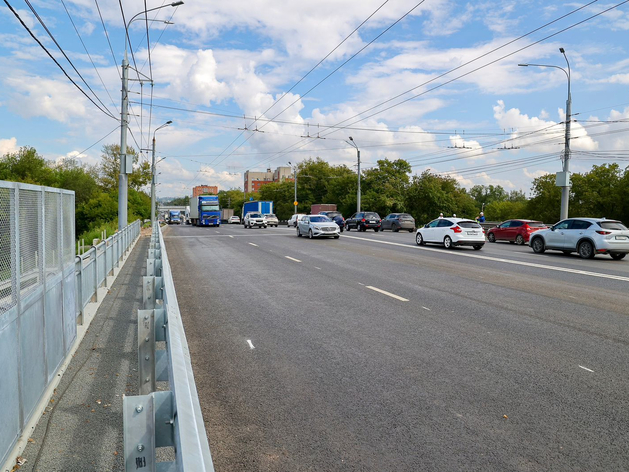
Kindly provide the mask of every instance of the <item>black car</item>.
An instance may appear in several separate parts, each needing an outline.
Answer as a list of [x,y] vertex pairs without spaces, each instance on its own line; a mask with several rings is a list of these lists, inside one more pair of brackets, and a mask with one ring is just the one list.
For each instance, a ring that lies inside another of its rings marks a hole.
[[353,215],[349,218],[345,220],[345,229],[348,231],[354,227],[357,231],[365,231],[368,229],[374,229],[375,233],[379,231],[381,227],[381,219],[377,213],[373,212],[358,212]]
[[340,212],[336,211],[321,211],[320,214],[327,216],[335,222],[339,227],[341,232],[343,232],[344,228],[345,220]]

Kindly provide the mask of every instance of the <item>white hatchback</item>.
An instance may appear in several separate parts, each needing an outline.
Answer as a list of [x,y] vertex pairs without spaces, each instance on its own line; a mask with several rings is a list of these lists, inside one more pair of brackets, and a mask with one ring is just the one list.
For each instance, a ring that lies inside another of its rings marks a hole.
[[417,229],[416,234],[416,242],[419,246],[428,243],[442,244],[445,248],[449,249],[455,246],[472,246],[475,250],[479,250],[485,245],[485,231],[478,222],[468,219],[452,217],[437,218],[423,227]]
[[336,239],[340,238],[340,229],[337,224],[325,215],[304,215],[299,219],[296,232],[298,237],[306,235],[311,239],[318,237],[332,237]]

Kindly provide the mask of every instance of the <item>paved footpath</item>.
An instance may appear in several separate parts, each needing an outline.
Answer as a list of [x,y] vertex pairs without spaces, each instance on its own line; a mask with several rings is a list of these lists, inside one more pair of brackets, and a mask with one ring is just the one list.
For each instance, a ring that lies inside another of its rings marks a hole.
[[143,235],[135,246],[99,308],[86,334],[61,380],[45,412],[34,431],[22,455],[27,461],[18,471],[59,472],[124,471],[122,395],[138,395],[137,350],[137,310],[141,308],[142,298],[141,276],[146,274],[145,268],[149,238]]

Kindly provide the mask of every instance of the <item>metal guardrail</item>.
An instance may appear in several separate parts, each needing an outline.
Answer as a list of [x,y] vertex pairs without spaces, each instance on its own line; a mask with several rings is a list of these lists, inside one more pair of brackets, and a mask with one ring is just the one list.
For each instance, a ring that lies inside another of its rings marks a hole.
[[[124,396],[123,403],[125,470],[129,472],[138,470],[150,472],[213,472],[214,469],[190,361],[190,356],[179,309],[173,280],[160,226],[155,225],[148,250],[147,276],[143,277],[143,309],[138,311],[138,367],[140,383],[138,396]],[[161,447],[174,447],[175,461],[167,462],[158,462],[156,449]],[[157,381],[168,381],[168,391],[156,391]],[[156,343],[165,341],[166,349],[156,349]]]
[[98,287],[107,286],[107,276],[113,274],[114,268],[118,268],[123,256],[127,254],[132,244],[140,236],[141,224],[140,220],[136,220],[86,252],[75,258],[76,292],[77,323],[82,325],[84,320],[84,309],[90,301],[98,302]]

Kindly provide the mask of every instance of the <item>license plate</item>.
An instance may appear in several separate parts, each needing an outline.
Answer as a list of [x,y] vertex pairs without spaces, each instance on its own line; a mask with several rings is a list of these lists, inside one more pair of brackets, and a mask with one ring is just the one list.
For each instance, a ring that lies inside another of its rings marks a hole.
[[628,239],[627,236],[616,236],[615,239],[618,240],[626,240]]
[[369,221],[368,223],[373,224],[377,223],[374,221]]
[[476,231],[468,231],[467,234],[470,235],[477,235],[480,234]]

